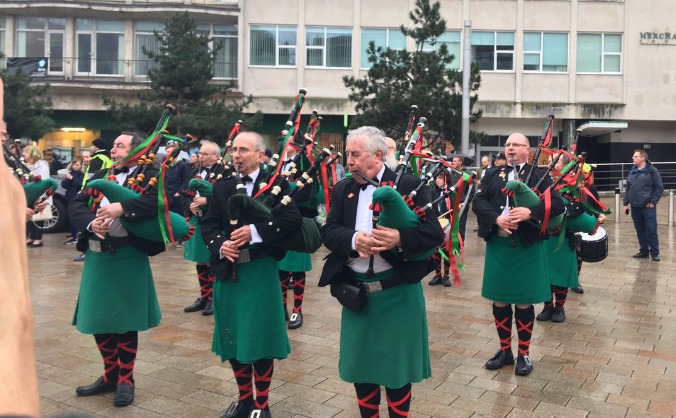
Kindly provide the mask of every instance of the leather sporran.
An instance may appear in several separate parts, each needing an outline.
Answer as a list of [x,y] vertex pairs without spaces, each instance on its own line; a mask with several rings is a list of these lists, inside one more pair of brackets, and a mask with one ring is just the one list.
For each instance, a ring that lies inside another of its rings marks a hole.
[[343,306],[355,312],[360,312],[363,307],[367,304],[366,289],[357,281],[353,279],[342,269],[331,281],[330,288],[331,295],[337,299]]

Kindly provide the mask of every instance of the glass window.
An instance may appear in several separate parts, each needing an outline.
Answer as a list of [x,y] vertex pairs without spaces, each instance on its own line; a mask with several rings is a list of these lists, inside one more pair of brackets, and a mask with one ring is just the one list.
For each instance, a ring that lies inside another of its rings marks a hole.
[[622,34],[609,34],[579,33],[577,40],[577,72],[582,73],[621,73],[622,38]]
[[308,27],[306,30],[306,65],[309,67],[320,67],[351,68],[352,29],[344,28],[320,27]]
[[380,47],[384,49],[389,48],[395,50],[406,50],[406,38],[399,28],[385,28],[381,29],[361,29],[361,59],[360,68],[369,68],[373,65],[368,62],[368,56],[367,51],[370,42],[374,42],[376,49]]
[[135,76],[148,76],[148,70],[157,68],[157,63],[149,59],[147,55],[142,51],[146,50],[155,53],[159,52],[160,48],[160,43],[156,38],[153,31],[163,32],[164,26],[162,23],[148,22],[136,22],[134,56],[134,60]]
[[19,17],[16,22],[16,49],[18,57],[48,57],[48,73],[63,73],[63,61],[65,26],[65,19],[55,18]]
[[552,72],[567,72],[568,44],[568,36],[564,33],[552,33],[526,32],[524,35],[523,47],[524,51],[524,58],[523,71],[529,71]]
[[124,22],[118,21],[99,21],[84,19],[76,19],[76,32],[77,68],[79,74],[88,74],[112,76],[118,76],[123,74],[125,54],[124,49]]
[[237,54],[238,48],[237,29],[237,25],[213,25],[212,36],[214,47],[219,47],[215,57],[213,72],[215,78],[232,79],[237,79]]
[[423,51],[437,51],[442,45],[446,45],[448,52],[455,57],[454,58],[450,65],[446,68],[453,69],[460,69],[461,46],[460,43],[461,36],[460,31],[448,31],[435,39],[426,41],[423,46]]
[[472,60],[479,65],[481,70],[486,71],[514,71],[514,32],[489,32],[477,31],[471,33]]
[[292,27],[276,26],[266,26],[252,25],[250,31],[250,65],[271,66],[292,66],[296,65],[296,55],[297,35],[296,28]]

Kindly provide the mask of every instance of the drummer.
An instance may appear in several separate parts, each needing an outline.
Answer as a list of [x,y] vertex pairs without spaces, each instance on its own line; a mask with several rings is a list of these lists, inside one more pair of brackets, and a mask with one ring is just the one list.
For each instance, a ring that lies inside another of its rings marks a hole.
[[[434,254],[434,259],[436,263],[436,267],[435,276],[427,283],[432,286],[441,284],[445,287],[451,287],[450,276],[450,262],[449,255],[446,249],[445,241]],[[451,211],[449,209],[451,206],[450,201],[450,197],[441,200],[434,206],[434,210],[442,227],[446,231],[450,226]],[[433,199],[443,195],[447,190],[447,171],[443,170],[436,178],[432,193]]]

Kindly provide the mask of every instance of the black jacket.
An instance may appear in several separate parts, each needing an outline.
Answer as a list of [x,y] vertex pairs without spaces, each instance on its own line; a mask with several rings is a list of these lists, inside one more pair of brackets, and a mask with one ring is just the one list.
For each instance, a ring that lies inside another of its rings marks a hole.
[[[234,176],[217,182],[214,186],[213,195],[209,202],[208,210],[202,222],[202,237],[211,254],[210,264],[212,273],[217,277],[228,277],[232,264],[226,259],[221,257],[220,249],[223,243],[229,239],[230,234],[234,229],[230,224],[228,208],[228,200],[235,192],[238,181]],[[274,246],[274,243],[284,237],[299,233],[301,226],[301,217],[297,207],[292,202],[283,210],[276,214],[271,222],[262,222],[254,224],[263,241],[263,246],[268,253],[276,259],[281,260],[287,252]],[[253,195],[259,191],[258,185],[265,179],[265,173],[261,169],[257,178],[254,182]],[[280,198],[289,192],[288,184],[285,183],[279,196]]]
[[[86,230],[87,226],[95,219],[96,214],[90,210],[89,204],[90,196],[81,192],[74,197],[70,202],[68,208],[69,219],[76,229],[81,232],[77,244],[77,249],[83,252],[87,249],[88,241],[94,234]],[[157,191],[154,187],[149,194],[136,199],[131,199],[120,202],[124,210],[125,216],[131,221],[138,219],[156,218],[158,207]],[[160,253],[165,250],[165,243],[152,241],[135,236],[131,231],[128,231],[130,240],[135,248],[152,256]],[[153,168],[148,168],[145,173],[146,182],[156,175],[157,170]],[[109,170],[100,170],[94,174],[90,180],[103,178]],[[128,175],[131,176],[135,175],[136,170]]]
[[73,178],[71,179],[63,178],[61,185],[66,190],[64,198],[68,202],[74,197],[75,197],[82,187],[82,184],[84,180],[84,172],[80,171],[72,171],[72,170],[68,173],[71,174]]
[[[507,183],[508,175],[512,169],[511,165],[489,169],[481,182],[481,186],[474,199],[472,208],[478,219],[479,225],[478,235],[488,241],[494,232],[495,234],[498,228],[494,221],[502,214],[506,201],[506,195],[501,192]],[[520,222],[516,231],[518,235],[525,244],[529,244],[548,238],[546,234],[540,234],[541,224],[545,217],[545,209],[544,204],[530,209],[533,221]],[[551,209],[549,217],[552,218],[565,212],[565,207],[558,191],[551,190]],[[536,167],[527,185],[532,188],[544,174],[546,170]],[[539,187],[539,191],[544,192],[553,182],[548,174]],[[525,178],[530,170],[530,165],[526,164],[520,171],[519,177]],[[510,206],[515,205],[510,197]]]
[[[360,189],[359,183],[350,178],[342,181],[335,185],[332,191],[330,211],[327,216],[326,223],[321,229],[322,242],[331,252],[328,256],[319,283],[319,287],[328,285],[338,271],[342,268],[349,257],[355,258],[359,255],[351,249],[352,236],[356,233],[355,226],[355,221]],[[419,281],[429,272],[426,261],[403,261],[415,255],[438,246],[443,242],[443,232],[433,210],[429,208],[426,212],[426,220],[414,228],[400,231],[402,252],[396,267],[399,273],[410,281]],[[403,195],[407,194],[419,184],[420,180],[412,175],[404,174],[397,190]],[[421,207],[430,201],[429,191],[425,190],[416,196],[414,200],[417,205]],[[380,182],[394,181],[396,174],[386,167]]]

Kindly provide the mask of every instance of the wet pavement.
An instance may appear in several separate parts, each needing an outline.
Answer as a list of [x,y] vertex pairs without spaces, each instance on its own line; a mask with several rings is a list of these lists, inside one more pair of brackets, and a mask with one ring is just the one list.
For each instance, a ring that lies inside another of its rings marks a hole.
[[[658,207],[662,262],[632,259],[638,248],[631,218],[622,214],[620,224],[611,216],[606,222],[610,249],[608,258],[599,263],[585,263],[580,278],[586,293],[570,293],[565,307],[567,318],[565,323],[536,322],[530,353],[536,370],[528,377],[515,376],[511,367],[491,372],[482,367],[499,346],[490,306],[480,295],[485,244],[471,231],[476,219],[470,214],[462,285],[456,288],[430,287],[423,281],[427,304],[433,377],[414,386],[410,417],[601,417],[676,416],[676,264],[674,260],[674,228],[667,226],[666,197]],[[45,247],[28,249],[31,287],[35,314],[36,353],[42,413],[47,416],[77,411],[104,417],[219,417],[238,394],[231,369],[210,352],[214,318],[182,311],[199,295],[194,265],[182,259],[182,248],[168,247],[168,251],[151,259],[163,318],[160,327],[141,333],[135,370],[136,398],[132,407],[114,408],[111,394],[89,397],[76,397],[75,386],[92,383],[102,372],[102,362],[92,336],[79,334],[70,324],[77,295],[82,265],[71,260],[77,253],[72,245],[63,245],[65,233],[45,235]],[[325,288],[316,287],[325,249],[321,249],[313,258],[315,269],[308,275],[304,306],[305,325],[289,332],[293,352],[288,359],[276,363],[270,396],[271,412],[275,418],[359,417],[353,387],[338,378],[340,307]]]

